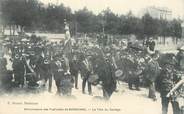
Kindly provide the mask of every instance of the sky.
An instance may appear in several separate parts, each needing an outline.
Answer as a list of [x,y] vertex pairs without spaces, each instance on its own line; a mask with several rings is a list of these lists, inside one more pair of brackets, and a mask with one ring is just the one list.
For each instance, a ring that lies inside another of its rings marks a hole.
[[90,10],[97,14],[108,7],[115,13],[120,14],[126,14],[131,10],[134,15],[138,15],[142,9],[151,6],[162,7],[166,7],[173,11],[172,16],[172,17],[179,18],[177,17],[184,18],[184,0],[39,0],[46,4],[50,3],[57,4],[63,3],[65,6],[69,6],[72,10],[73,11],[75,11],[83,8],[86,7]]

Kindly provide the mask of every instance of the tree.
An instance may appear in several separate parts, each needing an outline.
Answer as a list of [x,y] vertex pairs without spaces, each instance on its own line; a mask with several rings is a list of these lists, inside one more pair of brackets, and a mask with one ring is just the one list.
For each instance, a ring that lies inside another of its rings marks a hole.
[[178,41],[178,39],[181,39],[182,33],[181,21],[179,20],[174,19],[174,20],[171,21],[171,26],[172,24],[171,29],[173,39],[174,38],[176,38],[176,44]]
[[13,31],[17,26],[21,26],[21,30],[25,29],[27,31],[34,31],[38,30],[41,31],[45,31],[57,33],[64,33],[64,19],[67,19],[70,25],[71,34],[72,33],[74,34],[78,32],[81,33],[100,33],[113,34],[128,35],[133,34],[137,36],[137,38],[142,39],[145,37],[149,38],[150,37],[159,36],[163,37],[165,43],[165,37],[171,36],[177,39],[181,38],[181,21],[176,19],[171,21],[155,19],[150,16],[149,14],[145,14],[141,19],[134,16],[131,11],[124,15],[118,15],[112,12],[110,8],[107,8],[97,15],[94,14],[85,7],[83,9],[76,11],[73,14],[70,7],[66,7],[62,4],[50,4],[46,7],[45,5],[41,3],[36,0],[0,0],[0,8],[1,22],[5,28],[7,26]]
[[106,33],[113,34],[117,34],[118,24],[120,21],[119,17],[117,17],[119,16],[115,14],[109,9],[111,8],[107,8],[107,9],[101,12],[102,17],[103,15],[104,23],[104,28]]
[[75,13],[77,24],[78,31],[84,33],[88,33],[93,32],[94,28],[93,30],[95,20],[94,22],[95,18],[96,19],[94,14],[85,7],[83,9],[75,12]]
[[160,39],[164,41],[159,42],[162,43],[163,42],[165,45],[165,38],[171,36],[172,32],[171,31],[171,25],[169,21],[165,20],[161,19],[163,20],[158,20],[159,22],[158,31],[159,31],[158,35],[163,39]]
[[153,19],[149,14],[145,14],[142,18],[143,27],[143,31],[145,35],[147,38],[152,37],[159,34],[158,27],[159,24],[157,19]]
[[2,16],[5,23],[10,26],[10,29],[15,26],[19,26],[21,27],[21,31],[22,31],[24,27],[29,26],[30,26],[35,19],[37,12],[37,8],[38,4],[37,0],[4,0],[6,1],[2,1],[1,6]]
[[138,31],[137,32],[138,28],[138,24],[140,23],[138,18],[134,17],[132,13],[131,14],[131,10],[126,16],[121,16],[121,21],[120,26],[119,30],[120,28],[120,33],[123,34],[127,34],[125,35],[132,34],[136,34]]

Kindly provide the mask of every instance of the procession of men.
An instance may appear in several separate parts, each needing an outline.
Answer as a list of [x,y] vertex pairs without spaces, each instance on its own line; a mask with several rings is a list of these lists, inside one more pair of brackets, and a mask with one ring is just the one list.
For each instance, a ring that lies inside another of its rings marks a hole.
[[[183,91],[184,84],[171,93],[171,91],[177,83],[184,79],[183,72],[184,49],[180,48],[178,54],[176,55],[170,53],[164,54],[155,51],[155,43],[151,37],[143,46],[137,42],[128,42],[126,49],[121,45],[117,39],[111,39],[106,35],[97,35],[95,43],[87,39],[85,42],[81,43],[76,41],[72,42],[69,30],[69,25],[65,22],[65,40],[59,42],[52,42],[38,38],[34,33],[31,37],[24,37],[17,41],[10,39],[8,41],[4,40],[2,45],[4,53],[2,53],[0,60],[1,65],[0,68],[0,82],[1,90],[11,93],[16,88],[34,90],[42,88],[48,88],[49,93],[53,91],[52,83],[54,82],[56,86],[56,95],[63,96],[72,96],[72,88],[78,89],[82,88],[81,94],[86,94],[93,95],[92,86],[101,85],[102,87],[103,98],[108,101],[112,96],[114,92],[118,92],[118,88],[117,85],[119,81],[127,82],[130,90],[141,91],[140,87],[148,87],[149,89],[148,97],[155,101],[157,100],[156,91],[157,90],[161,93],[162,109],[163,114],[167,114],[169,101],[172,105],[174,114],[183,114],[181,107],[177,100],[178,96],[184,100],[184,89]],[[7,69],[8,61],[12,62],[12,69]],[[79,87],[79,78],[82,78],[82,87]],[[4,56],[9,56],[9,60]]]

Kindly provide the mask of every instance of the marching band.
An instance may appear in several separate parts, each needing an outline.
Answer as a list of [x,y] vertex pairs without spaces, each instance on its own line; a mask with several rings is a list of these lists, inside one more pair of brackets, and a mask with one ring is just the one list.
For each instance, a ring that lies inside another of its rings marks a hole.
[[[3,41],[4,53],[1,54],[0,61],[1,64],[0,69],[0,87],[9,92],[15,88],[25,88],[38,89],[46,86],[48,81],[48,91],[52,92],[52,78],[54,78],[57,89],[57,95],[71,96],[73,86],[78,90],[78,76],[80,73],[82,80],[82,93],[85,94],[86,83],[88,87],[88,94],[92,96],[92,85],[100,84],[102,86],[103,98],[107,100],[112,96],[112,94],[118,90],[117,85],[117,81],[124,81],[128,83],[129,89],[134,90],[133,86],[135,86],[135,90],[140,90],[140,87],[147,83],[149,87],[149,97],[155,101],[157,100],[155,93],[158,89],[161,94],[163,114],[167,114],[168,104],[171,101],[174,110],[174,114],[182,114],[181,103],[177,102],[174,99],[179,97],[184,99],[182,91],[184,87],[183,79],[183,74],[179,76],[177,72],[181,72],[183,67],[180,63],[184,57],[184,55],[180,54],[180,62],[177,58],[177,56],[170,54],[158,54],[155,50],[155,44],[152,39],[146,46],[141,46],[136,43],[129,43],[126,49],[122,48],[112,41],[110,44],[105,36],[103,41],[103,36],[97,36],[96,42],[92,42],[88,41],[81,45],[79,42],[72,43],[71,41],[68,24],[65,25],[66,32],[66,39],[58,43],[56,42],[52,42],[38,38],[34,34],[30,37],[26,37],[16,41],[12,39],[6,40]],[[12,70],[7,69],[8,61],[12,62]],[[7,61],[6,55],[10,55],[10,57]]]

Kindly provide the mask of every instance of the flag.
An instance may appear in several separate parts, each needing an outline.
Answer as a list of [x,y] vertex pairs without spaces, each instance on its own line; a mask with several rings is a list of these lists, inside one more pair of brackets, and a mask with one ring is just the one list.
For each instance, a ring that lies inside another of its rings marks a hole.
[[72,58],[71,54],[72,56],[72,43],[71,38],[70,31],[68,23],[66,23],[65,26],[65,38],[63,50],[63,54],[65,54],[68,59],[71,60]]
[[72,53],[72,41],[70,37],[67,37],[64,42],[63,53],[64,54],[65,54],[68,59],[71,60],[72,56],[71,57]]

